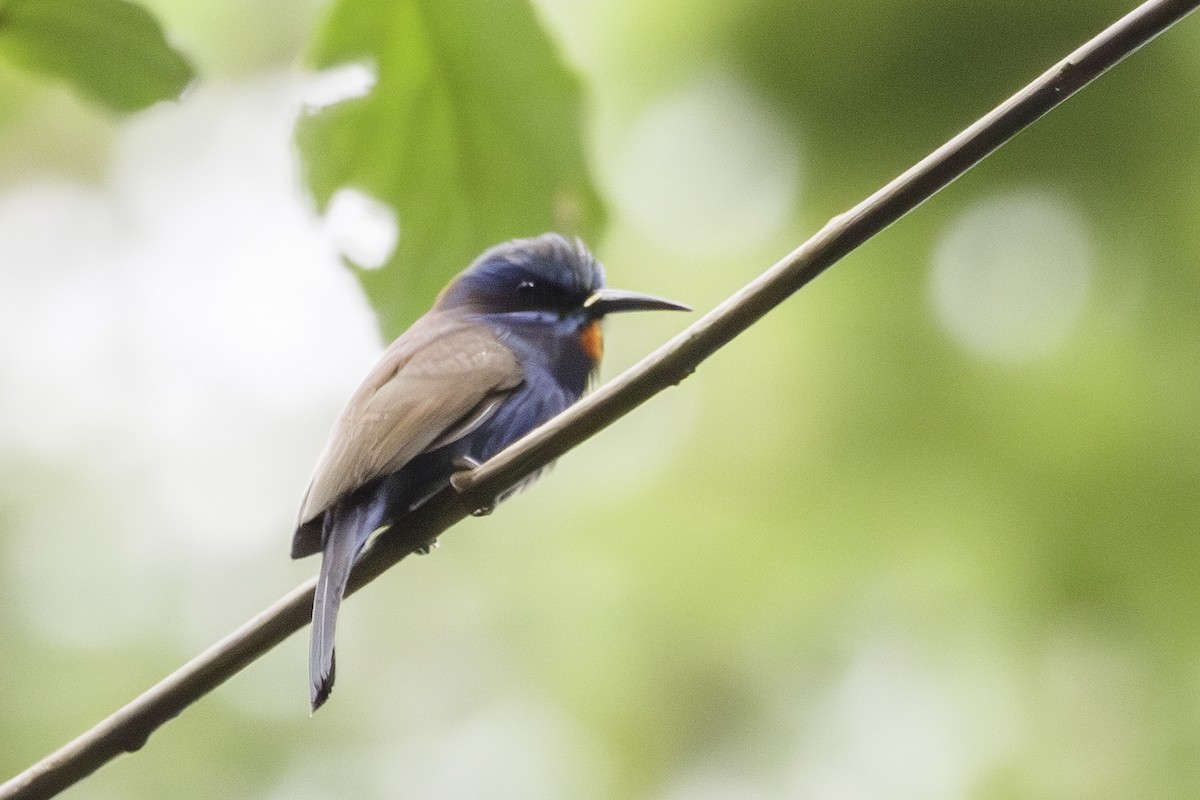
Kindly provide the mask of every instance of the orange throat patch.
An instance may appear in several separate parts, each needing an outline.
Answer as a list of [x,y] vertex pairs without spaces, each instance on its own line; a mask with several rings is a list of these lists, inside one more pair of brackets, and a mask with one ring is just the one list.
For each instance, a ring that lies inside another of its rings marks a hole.
[[599,363],[603,353],[603,341],[600,320],[593,320],[583,327],[579,334],[579,343],[584,353],[594,362]]

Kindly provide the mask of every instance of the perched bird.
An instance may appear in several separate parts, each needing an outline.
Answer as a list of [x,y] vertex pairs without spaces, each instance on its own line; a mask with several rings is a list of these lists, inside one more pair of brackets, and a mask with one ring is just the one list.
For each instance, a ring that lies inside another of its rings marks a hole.
[[604,288],[604,270],[582,244],[551,233],[530,239],[515,240],[487,250],[440,292],[434,307],[391,344],[351,398],[335,424],[303,500],[292,546],[292,558],[323,554],[314,600],[310,658],[311,701],[313,712],[328,698],[334,679],[334,635],[337,614],[353,564],[372,533],[391,524],[448,484],[453,474],[481,462],[580,399],[602,355],[601,319],[608,313],[641,310],[689,310],[686,306],[646,295]]

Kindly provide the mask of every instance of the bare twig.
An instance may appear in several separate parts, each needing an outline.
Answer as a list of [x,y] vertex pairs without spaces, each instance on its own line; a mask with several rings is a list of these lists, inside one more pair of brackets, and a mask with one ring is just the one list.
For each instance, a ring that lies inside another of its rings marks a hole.
[[[354,591],[491,499],[608,425],[660,391],[685,379],[698,364],[849,252],[910,211],[1075,92],[1200,6],[1200,0],[1149,0],[1104,31],[943,146],[852,209],[828,222],[815,236],[661,348],[569,410],[517,442],[472,473],[460,487],[461,495],[447,489],[411,515],[403,526],[380,536],[367,550],[355,570],[350,589]],[[50,798],[122,753],[136,751],[157,728],[300,628],[309,621],[314,581],[307,582],[87,732],[0,786],[0,800]]]

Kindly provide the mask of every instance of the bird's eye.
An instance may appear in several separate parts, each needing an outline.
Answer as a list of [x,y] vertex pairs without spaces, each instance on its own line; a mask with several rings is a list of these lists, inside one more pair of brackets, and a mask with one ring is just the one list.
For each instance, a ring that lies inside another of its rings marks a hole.
[[[540,279],[535,276],[521,276],[508,285],[515,288],[507,290],[512,293],[508,302],[513,304],[515,310],[538,311],[557,311],[562,304],[562,300],[554,283]],[[0,0],[1,5],[5,0]]]

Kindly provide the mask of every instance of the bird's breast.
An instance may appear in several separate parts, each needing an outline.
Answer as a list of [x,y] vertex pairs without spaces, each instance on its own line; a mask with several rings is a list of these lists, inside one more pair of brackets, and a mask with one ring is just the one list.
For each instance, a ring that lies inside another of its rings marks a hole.
[[527,318],[505,315],[499,318],[486,319],[500,340],[516,354],[528,384],[546,386],[544,379],[549,379],[574,400],[585,390],[602,354],[602,331],[599,321],[543,315]]

